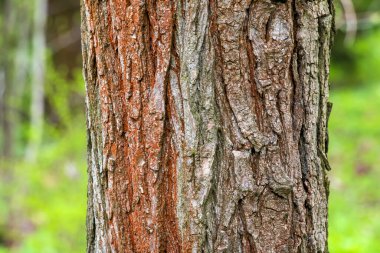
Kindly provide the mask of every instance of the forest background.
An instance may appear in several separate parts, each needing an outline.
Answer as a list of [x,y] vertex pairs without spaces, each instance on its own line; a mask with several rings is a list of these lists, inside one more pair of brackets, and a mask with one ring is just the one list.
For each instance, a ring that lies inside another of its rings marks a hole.
[[[79,0],[0,0],[0,114],[0,253],[20,252],[27,253],[84,252],[86,245],[85,219],[86,213],[86,124],[84,100],[85,92],[81,69],[80,18]],[[331,92],[330,101],[334,104],[329,123],[329,158],[332,169],[329,173],[331,183],[329,205],[329,246],[332,253],[343,253],[380,252],[380,192],[378,186],[380,175],[380,96],[380,0],[336,0],[336,34],[331,67]]]

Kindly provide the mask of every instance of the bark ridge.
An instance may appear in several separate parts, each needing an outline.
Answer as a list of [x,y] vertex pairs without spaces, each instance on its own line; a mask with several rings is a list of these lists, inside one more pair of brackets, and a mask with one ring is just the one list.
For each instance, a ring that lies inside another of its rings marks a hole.
[[118,0],[100,1],[82,0],[82,44],[87,95],[88,157],[88,213],[87,218],[88,252],[328,252],[327,239],[328,162],[326,157],[328,140],[327,133],[329,82],[329,61],[333,27],[333,8],[331,0],[276,0],[177,0]]

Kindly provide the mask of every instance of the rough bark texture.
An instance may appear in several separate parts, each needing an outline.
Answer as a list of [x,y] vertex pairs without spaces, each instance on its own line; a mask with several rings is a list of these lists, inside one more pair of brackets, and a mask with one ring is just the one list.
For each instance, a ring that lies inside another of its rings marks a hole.
[[87,97],[88,133],[88,252],[327,252],[327,212],[328,182],[325,170],[329,168],[327,158],[328,74],[333,18],[333,8],[330,0],[194,0],[190,1],[150,0],[114,0],[102,1],[82,0],[82,41]]

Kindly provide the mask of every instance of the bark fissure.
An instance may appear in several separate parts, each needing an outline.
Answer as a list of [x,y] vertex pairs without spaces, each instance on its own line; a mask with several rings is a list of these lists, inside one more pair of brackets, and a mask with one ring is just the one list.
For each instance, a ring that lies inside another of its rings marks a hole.
[[327,252],[327,210],[328,182],[325,169],[329,169],[327,158],[327,122],[330,110],[328,104],[328,70],[332,31],[332,9],[330,0],[317,0],[304,2],[264,0],[157,1],[117,0],[98,2],[83,0],[82,13],[83,54],[87,96],[89,166],[88,211],[88,252]]

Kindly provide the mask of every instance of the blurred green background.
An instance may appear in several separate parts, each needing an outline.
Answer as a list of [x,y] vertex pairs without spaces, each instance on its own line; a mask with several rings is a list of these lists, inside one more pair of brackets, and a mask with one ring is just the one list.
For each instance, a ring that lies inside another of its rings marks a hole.
[[[84,105],[84,86],[81,71],[79,0],[0,0],[0,114],[0,253],[7,252],[85,252],[86,173],[86,139]],[[380,192],[378,188],[380,177],[380,0],[338,0],[336,4],[336,25],[337,31],[333,50],[331,72],[331,100],[334,104],[329,124],[330,140],[329,157],[332,169],[330,173],[329,228],[329,244],[331,253],[380,252]]]

